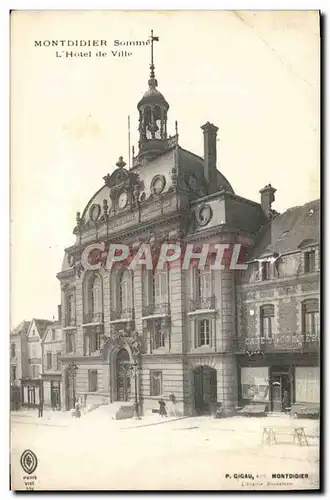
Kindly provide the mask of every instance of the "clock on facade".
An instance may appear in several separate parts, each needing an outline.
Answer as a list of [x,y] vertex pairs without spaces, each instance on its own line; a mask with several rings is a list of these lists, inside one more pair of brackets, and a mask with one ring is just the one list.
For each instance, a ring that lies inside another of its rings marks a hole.
[[125,192],[124,190],[119,196],[118,199],[118,207],[121,209],[125,208],[127,204],[128,199],[126,190]]

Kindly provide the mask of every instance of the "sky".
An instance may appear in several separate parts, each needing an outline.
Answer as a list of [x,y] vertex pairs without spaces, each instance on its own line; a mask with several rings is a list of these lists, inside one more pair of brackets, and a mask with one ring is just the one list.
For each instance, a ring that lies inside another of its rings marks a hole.
[[[159,39],[155,44],[155,63],[159,89],[169,102],[168,131],[174,133],[174,121],[178,121],[179,145],[199,155],[203,155],[203,134],[200,128],[207,120],[218,126],[218,168],[227,178],[237,194],[255,201],[260,201],[259,190],[270,182],[277,190],[273,207],[279,212],[318,198],[320,185],[319,24],[318,13],[311,11],[80,11],[15,11],[11,21],[11,327],[32,317],[52,319],[60,302],[60,284],[55,275],[60,271],[65,247],[74,244],[75,213],[82,212],[92,195],[104,184],[103,176],[112,172],[120,154],[128,164],[128,114],[131,118],[131,144],[137,148],[137,103],[148,87],[150,48],[146,46],[127,48],[133,55],[129,57],[112,57],[113,41],[147,40],[152,28]],[[35,46],[35,40],[102,40],[107,40],[107,57],[98,58],[94,55],[99,49],[44,47]],[[92,51],[92,58],[58,58],[55,50]]]

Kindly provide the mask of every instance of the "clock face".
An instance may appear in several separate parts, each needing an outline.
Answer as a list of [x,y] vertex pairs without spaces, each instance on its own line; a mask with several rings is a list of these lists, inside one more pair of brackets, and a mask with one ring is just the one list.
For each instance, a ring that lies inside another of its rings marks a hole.
[[124,190],[119,196],[118,201],[118,205],[120,209],[125,208],[125,207],[127,203],[127,194]]

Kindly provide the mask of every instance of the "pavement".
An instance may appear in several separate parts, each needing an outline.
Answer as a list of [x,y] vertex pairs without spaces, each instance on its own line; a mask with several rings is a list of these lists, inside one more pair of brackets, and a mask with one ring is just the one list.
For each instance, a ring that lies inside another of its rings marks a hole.
[[[33,489],[53,490],[60,489],[82,490],[87,489],[124,491],[133,490],[285,490],[318,489],[319,443],[317,436],[318,421],[308,420],[293,420],[287,416],[258,418],[234,417],[216,420],[209,417],[169,418],[163,419],[158,415],[152,415],[141,420],[131,419],[118,421],[114,420],[102,410],[96,410],[77,420],[63,412],[53,412],[63,416],[51,416],[46,420],[26,416],[12,417],[12,474],[13,488],[17,490],[25,489],[20,457],[25,449],[31,449],[39,459]],[[278,434],[278,444],[262,444],[262,433],[265,426],[274,428]],[[308,437],[308,447],[293,443],[293,427],[303,427]],[[64,425],[56,425],[55,419],[62,419]]]

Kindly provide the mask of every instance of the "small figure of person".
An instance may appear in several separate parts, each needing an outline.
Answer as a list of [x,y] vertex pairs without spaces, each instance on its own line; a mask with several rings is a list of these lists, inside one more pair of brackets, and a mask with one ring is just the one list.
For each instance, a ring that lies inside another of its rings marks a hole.
[[43,403],[44,402],[40,401],[38,407],[38,418],[44,417],[43,416]]
[[167,416],[166,405],[165,401],[162,399],[161,398],[158,402],[160,407],[159,409],[159,413],[162,417]]
[[282,404],[283,411],[286,411],[287,409],[290,405],[290,399],[288,391],[285,390],[283,393]]
[[80,405],[78,401],[77,401],[75,405],[75,414],[76,418],[80,418],[81,416]]
[[176,398],[173,392],[169,397],[169,401],[171,402],[171,412],[175,417],[176,415]]

